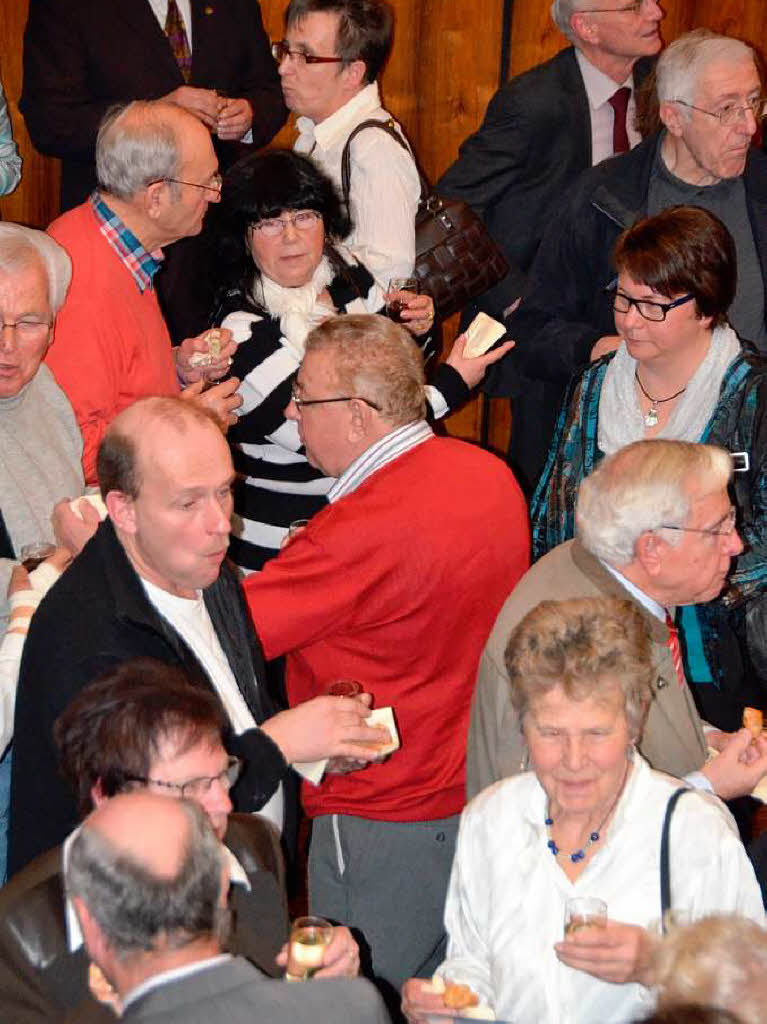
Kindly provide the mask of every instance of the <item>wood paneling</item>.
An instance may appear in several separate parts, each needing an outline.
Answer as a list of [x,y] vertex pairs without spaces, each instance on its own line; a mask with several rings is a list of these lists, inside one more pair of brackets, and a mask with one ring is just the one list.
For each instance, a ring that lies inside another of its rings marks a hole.
[[[501,53],[503,0],[392,0],[397,20],[394,52],[381,80],[385,104],[404,125],[417,152],[423,169],[433,182],[455,158],[460,142],[479,125],[489,99],[497,87]],[[3,217],[43,226],[57,213],[58,162],[41,157],[33,151],[17,109],[20,91],[22,39],[28,0],[2,0],[0,7],[0,63],[17,141],[24,159],[22,184],[12,196],[0,200]],[[667,0],[663,32],[666,43],[698,24],[743,38],[760,48],[767,37],[767,2],[763,0]],[[549,0],[514,0],[511,33],[510,74],[515,75],[552,56],[567,43],[549,20]],[[466,437],[479,437],[479,402],[474,402],[447,421],[450,431]],[[285,0],[261,0],[264,22],[271,39],[281,38]],[[491,442],[504,449],[508,432],[508,402],[492,402]],[[295,135],[291,121],[274,141],[279,145],[290,145]],[[457,327],[457,317],[445,326],[445,346],[451,343]]]

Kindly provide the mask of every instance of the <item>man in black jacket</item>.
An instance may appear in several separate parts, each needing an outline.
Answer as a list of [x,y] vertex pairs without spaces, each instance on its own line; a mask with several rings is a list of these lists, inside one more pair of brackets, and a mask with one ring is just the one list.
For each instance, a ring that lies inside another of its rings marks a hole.
[[[182,671],[145,657],[124,664],[84,689],[56,722],[56,740],[63,772],[77,796],[79,811],[84,815],[121,792],[143,786],[168,797],[183,795],[201,805],[226,849],[230,875],[229,904],[233,914],[228,948],[272,977],[282,972],[275,959],[287,937],[288,924],[283,865],[276,830],[256,815],[231,814],[229,791],[240,766],[221,745],[228,721],[219,700],[210,692],[189,684]],[[79,1021],[113,1020],[112,1015],[92,998],[87,959],[73,910],[64,893],[62,868],[71,841],[45,854],[18,874],[0,893],[0,1007],[13,1024],[27,1024],[68,1014]],[[357,974],[358,950],[347,928],[337,928],[325,954],[324,975]]]
[[71,793],[59,776],[53,740],[53,723],[72,698],[97,676],[131,658],[149,656],[183,668],[192,683],[214,690],[221,699],[228,717],[227,748],[245,760],[246,773],[237,791],[237,810],[263,809],[278,823],[282,818],[281,784],[290,764],[334,755],[369,761],[376,756],[361,741],[385,741],[387,734],[364,725],[366,706],[357,699],[322,697],[279,714],[264,686],[265,675],[260,645],[250,623],[237,579],[224,561],[230,531],[232,464],[228,446],[212,417],[189,402],[173,398],[147,398],[135,403],[116,417],[99,448],[98,475],[109,517],[37,609],[31,625],[22,662],[16,704],[12,781],[9,874],[18,870],[34,856],[62,841],[78,820]]

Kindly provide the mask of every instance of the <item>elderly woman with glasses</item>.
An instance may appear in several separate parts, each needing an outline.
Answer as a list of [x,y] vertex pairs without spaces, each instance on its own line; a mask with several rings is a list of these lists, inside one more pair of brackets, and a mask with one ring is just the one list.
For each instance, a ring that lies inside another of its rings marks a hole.
[[[325,319],[336,314],[381,312],[386,298],[369,271],[340,244],[352,227],[331,181],[307,158],[283,149],[249,156],[231,169],[224,182],[221,203],[209,214],[215,301],[214,322],[230,329],[237,346],[231,373],[241,379],[242,406],[228,435],[239,480],[235,493],[235,518],[229,556],[246,571],[258,569],[280,549],[292,523],[308,519],[323,506],[332,480],[308,464],[295,423],[284,416],[309,331]],[[506,352],[508,344],[478,359],[462,359],[463,341],[459,341],[445,366],[438,367],[427,395],[433,416],[440,417],[468,397],[469,388],[478,383],[488,365]],[[402,291],[395,295],[403,305],[400,315],[403,325],[419,339],[428,358],[431,349],[434,309],[431,297]]]
[[[764,704],[767,699],[767,390],[767,363],[748,342],[738,338],[726,320],[735,296],[736,256],[734,241],[720,219],[700,208],[679,206],[638,222],[619,236],[615,251],[616,279],[613,298],[616,330],[621,340],[618,350],[594,362],[571,382],[545,466],[531,504],[534,559],[573,536],[576,497],[579,483],[607,455],[638,439],[660,438],[717,444],[735,455],[734,495],[745,552],[737,558],[726,589],[717,601],[683,609],[680,618],[685,644],[685,670],[688,682],[703,684],[699,691],[708,719],[727,730],[739,728],[742,703]],[[712,524],[711,534],[733,529],[734,523]]]
[[[531,771],[503,780],[480,793],[463,811],[445,907],[447,957],[436,972],[445,985],[467,987],[440,993],[416,978],[405,983],[402,1006],[412,1023],[436,1020],[429,1013],[472,1001],[487,1004],[498,1019],[521,1024],[625,1024],[653,1005],[653,960],[662,912],[660,869],[661,835],[669,801],[679,784],[672,777],[652,770],[635,749],[651,701],[654,678],[648,634],[640,611],[626,600],[592,598],[539,603],[512,632],[505,653],[513,703],[520,719]],[[690,789],[677,800],[669,830],[670,908],[696,919],[715,912],[736,913],[762,924],[765,918],[760,892],[730,815],[716,798]]]

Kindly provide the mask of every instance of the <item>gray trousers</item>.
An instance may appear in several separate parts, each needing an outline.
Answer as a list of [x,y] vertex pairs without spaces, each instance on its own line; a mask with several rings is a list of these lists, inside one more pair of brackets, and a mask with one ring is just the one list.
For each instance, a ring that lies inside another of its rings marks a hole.
[[404,981],[411,976],[429,977],[445,956],[446,937],[443,920],[444,906],[460,816],[421,822],[392,822],[371,820],[345,815],[324,815],[314,819],[309,857],[309,899],[311,912],[360,930],[371,947],[373,973],[399,990]]

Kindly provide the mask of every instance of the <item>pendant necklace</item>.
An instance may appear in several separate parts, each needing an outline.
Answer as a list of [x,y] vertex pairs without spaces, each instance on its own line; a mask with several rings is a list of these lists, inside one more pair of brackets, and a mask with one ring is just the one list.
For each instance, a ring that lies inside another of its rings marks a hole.
[[686,391],[687,385],[672,395],[667,398],[659,399],[652,398],[647,392],[642,384],[638,374],[638,367],[635,371],[635,380],[645,398],[650,402],[650,408],[644,417],[644,424],[648,427],[653,427],[657,425],[659,419],[657,406],[667,403],[674,400]]
[[547,845],[555,858],[563,853],[574,863],[584,860],[587,851],[593,843],[599,841],[602,830],[613,812],[622,794],[626,783],[629,767],[629,762],[627,762],[622,781],[618,791],[606,814],[596,830],[592,831],[583,847],[569,854],[564,853],[559,847],[551,836],[551,827],[554,823],[552,818],[547,814],[545,823],[548,839]]

